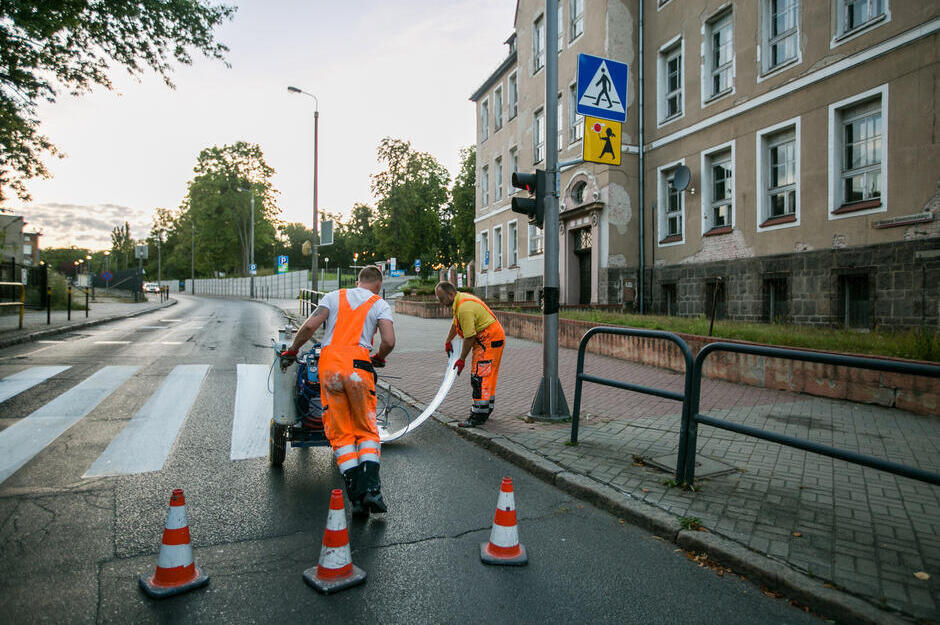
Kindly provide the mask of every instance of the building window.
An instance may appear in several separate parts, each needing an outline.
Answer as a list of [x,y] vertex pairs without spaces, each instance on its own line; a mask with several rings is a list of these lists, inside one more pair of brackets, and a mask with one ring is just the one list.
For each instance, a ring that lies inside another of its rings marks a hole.
[[577,84],[572,84],[569,88],[569,144],[579,141],[583,138],[583,116],[577,113]]
[[528,252],[529,256],[540,254],[543,252],[543,230],[533,224],[528,224]]
[[481,173],[481,186],[482,202],[482,206],[486,207],[489,203],[489,170],[488,166],[483,166]]
[[798,24],[799,12],[799,0],[764,0],[764,20],[765,24],[764,49],[764,71],[771,71],[797,59],[799,34]]
[[570,0],[569,5],[570,41],[573,41],[584,32],[584,0]]
[[482,231],[480,237],[480,265],[484,271],[488,268],[489,262],[489,245],[488,232],[486,231]]
[[882,18],[886,12],[885,0],[838,0],[839,12],[838,20],[840,36],[861,29]]
[[503,264],[503,253],[502,255],[503,246],[502,227],[496,227],[494,230],[494,265],[497,270],[502,268]]
[[703,233],[716,233],[730,230],[734,222],[733,216],[734,196],[733,171],[733,154],[731,149],[727,149],[705,155],[702,170],[704,174],[702,183],[703,191]]
[[678,243],[684,239],[684,209],[683,192],[676,189],[674,185],[674,179],[676,168],[682,163],[676,163],[668,169],[661,169],[660,173],[659,206],[660,204],[659,219],[660,245]]
[[518,263],[518,233],[517,222],[513,222],[509,223],[508,230],[508,256],[509,266],[514,268]]
[[584,192],[586,188],[586,182],[580,181],[573,186],[570,195],[574,206],[582,205],[584,201]]
[[869,279],[867,275],[844,275],[839,277],[839,289],[841,320],[846,328],[867,328],[871,326],[871,303],[869,289]]
[[485,141],[489,135],[489,105],[488,100],[483,100],[481,104],[480,113],[480,120],[482,131],[481,136],[481,140]]
[[732,91],[734,53],[733,48],[733,16],[732,12],[726,12],[706,25],[707,33],[706,41],[707,67],[709,72],[707,92],[709,99]]
[[673,316],[678,314],[678,309],[677,286],[674,282],[670,284],[662,284],[662,312],[666,315]]
[[503,124],[503,90],[501,85],[495,89],[494,96],[494,122],[495,130],[499,130]]
[[829,119],[831,140],[829,158],[830,182],[830,201],[829,208],[831,217],[856,215],[861,211],[879,212],[886,210],[885,192],[886,164],[883,158],[887,140],[887,129],[885,125],[887,98],[887,85],[874,89],[829,106]]
[[[519,171],[518,156],[518,150],[516,147],[512,147],[509,152],[509,175],[511,176],[513,172]],[[512,195],[518,191],[512,186],[511,191]]]
[[758,192],[758,229],[789,224],[794,225],[799,224],[799,203],[800,185],[799,120],[797,119],[759,132],[757,141],[758,151],[757,158]]
[[683,111],[682,45],[681,39],[679,41],[660,51],[659,62],[660,121],[665,122],[681,116]]
[[494,183],[495,183],[494,190],[494,201],[499,202],[503,196],[503,168],[502,157],[497,157],[494,162],[494,176],[495,174]]
[[545,158],[545,130],[544,111],[540,109],[534,113],[533,140],[533,145],[534,163],[538,163]]
[[535,21],[533,25],[533,73],[537,72],[544,66],[545,60],[545,25],[543,16],[539,16]]
[[726,291],[724,281],[720,279],[714,280],[710,280],[706,282],[704,295],[705,299],[705,313],[709,318],[722,319],[727,318],[727,312]]
[[508,82],[508,102],[509,112],[508,119],[511,120],[515,118],[518,112],[518,90],[517,75],[514,71],[509,77]]
[[561,151],[564,145],[564,120],[562,100],[562,96],[560,93],[557,100],[556,117],[557,141],[557,147],[558,151]]
[[787,282],[785,277],[766,278],[763,283],[764,317],[764,321],[768,323],[784,323],[788,321],[789,317],[789,304]]
[[563,48],[564,38],[563,4],[562,0],[558,0],[557,15],[557,54],[560,54]]

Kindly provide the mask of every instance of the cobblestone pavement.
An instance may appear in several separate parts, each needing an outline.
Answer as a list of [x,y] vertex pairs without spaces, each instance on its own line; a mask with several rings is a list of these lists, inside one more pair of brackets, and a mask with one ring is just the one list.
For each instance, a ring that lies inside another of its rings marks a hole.
[[[674,475],[649,465],[652,458],[664,457],[675,463],[681,407],[677,402],[597,385],[584,385],[579,445],[569,447],[570,424],[527,423],[524,419],[540,380],[542,345],[508,336],[497,387],[496,410],[483,429],[524,447],[563,467],[684,519],[697,519],[708,531],[729,538],[757,553],[889,610],[898,610],[926,621],[937,621],[940,603],[940,488],[883,472],[704,426],[698,430],[698,460],[706,458],[730,465],[725,473],[698,480],[694,493],[665,485]],[[701,413],[940,472],[940,420],[891,409],[708,380],[703,383]],[[428,404],[440,386],[445,360],[442,344],[450,321],[396,315],[397,346],[380,376],[421,404]],[[683,376],[672,372],[588,353],[584,370],[595,375],[682,392]],[[464,372],[438,411],[448,419],[466,418],[471,408],[469,376]],[[577,351],[560,349],[559,374],[569,406],[573,399]],[[914,577],[916,572],[927,572],[929,580]]]

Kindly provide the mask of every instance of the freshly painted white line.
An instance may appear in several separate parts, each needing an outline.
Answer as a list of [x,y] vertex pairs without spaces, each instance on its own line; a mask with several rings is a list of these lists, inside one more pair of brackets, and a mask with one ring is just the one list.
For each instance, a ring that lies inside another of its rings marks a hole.
[[124,345],[129,344],[132,342],[130,341],[95,341],[95,344],[106,345]]
[[138,366],[107,366],[28,416],[0,432],[0,484],[69,428],[89,413],[102,401],[119,387],[138,370]]
[[159,321],[162,323],[177,322],[181,321],[181,319],[160,319]]
[[237,382],[231,444],[230,460],[235,460],[260,457],[267,455],[269,425],[273,410],[273,395],[267,392],[267,381],[269,366],[260,364],[237,364]]
[[170,373],[157,390],[97,459],[83,477],[91,477],[141,473],[161,470],[204,380],[210,365],[178,365]]
[[70,368],[69,366],[35,366],[7,377],[0,380],[0,402],[2,402]]
[[63,343],[66,341],[62,340],[39,340],[35,342],[41,344],[56,344]]
[[159,329],[163,330],[164,329],[168,329],[168,326],[162,325],[164,326],[152,326],[146,325],[144,326],[139,326],[138,329]]

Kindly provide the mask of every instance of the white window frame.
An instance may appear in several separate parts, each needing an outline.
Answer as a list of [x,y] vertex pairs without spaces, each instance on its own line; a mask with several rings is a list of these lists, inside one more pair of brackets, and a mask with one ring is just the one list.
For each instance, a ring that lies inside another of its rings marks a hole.
[[[889,137],[888,110],[889,90],[887,83],[829,105],[828,122],[829,156],[828,215],[829,220],[862,216],[887,211],[888,203],[888,143]],[[880,98],[880,103],[882,127],[881,192],[879,207],[839,214],[833,212],[843,206],[843,187],[842,162],[844,157],[843,128],[843,113],[867,101]]]
[[[658,61],[657,84],[657,94],[658,122],[657,127],[661,127],[680,119],[684,117],[685,112],[684,97],[684,66],[685,60],[684,39],[680,34],[659,48]],[[677,53],[679,57],[678,70],[679,88],[673,92],[667,92],[668,84],[668,63]],[[679,112],[667,117],[667,104],[670,94],[677,94]]]
[[533,115],[533,163],[537,164],[545,159],[545,144],[546,134],[544,109],[537,109]]
[[[529,257],[540,255],[544,253],[544,230],[533,224],[527,224],[527,248]],[[535,246],[533,249],[533,243]]]
[[[726,7],[705,21],[703,25],[703,58],[701,76],[701,83],[702,105],[705,106],[728,95],[735,93],[736,60],[734,40],[734,10]],[[730,28],[730,57],[726,64],[715,67],[715,58],[714,35],[716,31],[726,27]],[[726,89],[719,91],[714,91],[713,80],[716,74],[725,70],[728,74],[728,85]]]
[[[701,157],[701,208],[702,232],[703,236],[713,228],[729,226],[733,229],[736,228],[736,177],[735,140],[716,146],[702,152]],[[729,216],[729,222],[723,226],[717,226],[712,223],[712,210],[716,202],[712,200],[713,186],[713,166],[717,157],[727,154],[732,174],[731,181],[731,192]]]
[[489,267],[489,263],[486,263],[486,252],[489,251],[489,233],[488,229],[485,229],[480,232],[480,243],[479,247],[480,257],[480,267],[482,271],[486,271]]
[[585,19],[584,12],[584,0],[569,0],[569,43],[576,41],[584,32],[584,23]]
[[494,270],[501,270],[503,267],[503,255],[502,251],[503,241],[503,230],[502,226],[495,226],[493,229],[494,254],[493,252]]
[[557,149],[560,153],[566,144],[564,139],[565,135],[564,113],[563,100],[563,94],[559,93],[557,101],[556,116],[557,142]]
[[577,113],[577,83],[572,83],[569,86],[569,113],[568,117],[569,121],[569,133],[568,142],[569,146],[583,140],[584,122],[583,116]]
[[481,192],[482,206],[485,207],[489,205],[489,170],[488,165],[483,165],[481,169],[481,186],[480,184]]
[[546,39],[545,18],[544,14],[539,14],[533,22],[532,35],[532,58],[533,66],[532,73],[535,74],[544,67],[546,54],[545,49]]
[[508,77],[507,98],[509,109],[508,121],[510,121],[518,115],[518,81],[517,72],[513,71]]
[[497,203],[501,201],[503,197],[503,163],[502,156],[497,156],[494,160],[494,203]]
[[481,137],[481,142],[487,140],[489,136],[489,103],[488,98],[484,98],[481,102],[480,109]]
[[507,267],[513,267],[518,266],[518,224],[517,220],[513,220],[507,223],[507,227],[508,236],[507,241],[508,263]]
[[795,54],[792,58],[772,66],[770,64],[771,50],[774,45],[771,41],[772,14],[772,3],[776,0],[762,0],[761,5],[762,16],[761,21],[761,41],[758,49],[760,73],[757,78],[759,82],[802,63],[802,48],[800,44],[800,39],[802,31],[800,25],[803,12],[800,0],[782,0],[780,1],[794,2],[796,6],[796,18],[793,32],[784,36],[778,36],[775,41],[779,42],[790,36],[794,36],[795,44]]
[[564,31],[565,33],[563,14],[563,0],[557,0],[558,4],[557,11],[557,39],[558,43],[557,48],[557,54],[560,55],[564,47]]
[[[518,146],[512,146],[509,150],[509,168],[508,173],[510,181],[513,172],[518,171]],[[510,185],[510,195],[515,195],[519,190]]]
[[494,132],[502,128],[503,124],[503,87],[500,83],[494,90],[494,105],[493,109],[494,125]]
[[685,165],[685,158],[658,167],[656,180],[657,186],[657,226],[656,243],[659,248],[683,245],[686,239],[685,233],[687,224],[685,206],[685,191],[678,191],[680,210],[679,209],[681,223],[680,232],[681,239],[677,241],[662,243],[662,241],[672,235],[668,234],[668,220],[666,208],[668,203],[667,186],[669,178],[679,166]]
[[883,8],[882,13],[850,29],[846,29],[847,6],[860,0],[836,0],[833,21],[835,25],[835,32],[830,44],[830,48],[836,47],[860,35],[891,21],[890,0],[863,0],[870,6],[880,1]]
[[[756,203],[756,226],[757,232],[764,232],[783,228],[798,227],[801,222],[801,117],[796,117],[757,131],[756,136]],[[795,221],[767,226],[760,225],[771,217],[765,217],[768,211],[769,157],[769,144],[766,138],[790,129],[793,129],[795,145],[795,200],[794,213]]]

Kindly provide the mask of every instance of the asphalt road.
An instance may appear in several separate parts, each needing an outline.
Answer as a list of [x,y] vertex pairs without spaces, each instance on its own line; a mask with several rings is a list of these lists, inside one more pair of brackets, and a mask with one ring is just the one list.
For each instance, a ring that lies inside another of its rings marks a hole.
[[[283,316],[264,304],[180,296],[178,306],[60,338],[62,342],[20,345],[0,351],[0,399],[11,378],[48,365],[70,367],[0,402],[0,463],[25,449],[32,438],[12,449],[14,425],[25,420],[40,434],[62,419],[46,415],[59,397],[59,412],[87,412],[0,482],[0,615],[2,623],[275,623],[499,623],[774,624],[820,623],[818,619],[765,595],[752,583],[696,565],[667,543],[577,500],[430,422],[401,441],[383,448],[383,484],[390,513],[349,527],[354,562],[369,574],[365,585],[326,597],[305,586],[301,572],[317,563],[331,489],[342,482],[325,448],[289,450],[283,469],[271,469],[264,457],[230,460],[238,364],[269,364],[269,339]],[[161,601],[148,599],[137,587],[137,576],[153,572],[172,488],[184,488],[196,562],[211,578],[209,587]],[[503,475],[513,476],[520,537],[531,558],[527,567],[488,567],[479,561],[479,544],[488,538],[500,482]],[[134,450],[134,416],[157,415],[165,422],[181,419],[178,434],[173,431],[161,468],[139,472],[135,464],[156,453],[167,432],[144,429],[147,444]]]

